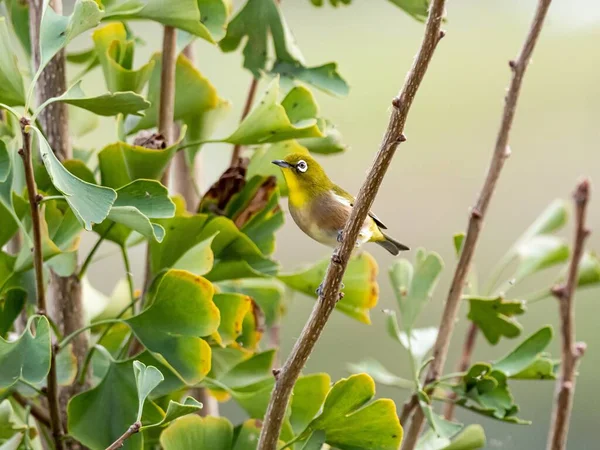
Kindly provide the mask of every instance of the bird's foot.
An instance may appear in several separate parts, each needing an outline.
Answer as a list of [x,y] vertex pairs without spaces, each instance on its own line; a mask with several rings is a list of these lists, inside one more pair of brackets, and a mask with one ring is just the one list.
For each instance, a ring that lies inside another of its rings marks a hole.
[[338,243],[342,243],[343,241],[343,230],[339,230],[341,231],[338,231],[337,236],[337,241]]

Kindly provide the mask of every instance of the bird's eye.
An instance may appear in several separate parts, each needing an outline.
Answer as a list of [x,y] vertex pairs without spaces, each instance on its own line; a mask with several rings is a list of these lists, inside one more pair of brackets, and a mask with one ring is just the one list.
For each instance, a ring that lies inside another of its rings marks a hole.
[[303,173],[308,169],[307,163],[303,160],[300,160],[296,165],[297,170]]

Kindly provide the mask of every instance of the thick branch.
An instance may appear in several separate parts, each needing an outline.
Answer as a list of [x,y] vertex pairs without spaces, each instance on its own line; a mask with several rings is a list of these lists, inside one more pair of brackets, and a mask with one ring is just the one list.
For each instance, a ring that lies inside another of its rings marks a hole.
[[[38,313],[47,316],[47,309],[43,271],[43,262],[40,209],[38,203],[41,197],[37,192],[37,187],[35,181],[32,160],[31,135],[29,130],[30,124],[28,119],[23,117],[20,122],[22,134],[23,147],[19,152],[23,159],[26,182],[32,220],[33,238],[34,272],[35,270],[37,305]],[[58,389],[54,349],[51,350],[51,365],[47,380],[47,394],[50,413],[52,433],[56,449],[63,450],[62,435],[58,395]]]
[[275,450],[285,413],[293,387],[339,298],[341,281],[362,225],[369,211],[398,145],[406,139],[403,132],[407,116],[438,42],[444,34],[439,31],[444,11],[445,0],[434,0],[431,6],[421,47],[408,74],[399,96],[393,100],[393,108],[386,132],[374,162],[360,191],[350,217],[343,231],[343,242],[334,252],[327,270],[320,296],[301,334],[279,374],[270,401],[261,433],[258,450]]
[[[462,294],[485,215],[502,169],[509,152],[508,142],[523,78],[534,48],[540,34],[545,17],[550,4],[552,0],[539,0],[534,19],[525,42],[517,59],[509,64],[513,72],[512,80],[505,101],[505,105],[501,125],[498,133],[490,166],[482,189],[476,204],[472,210],[460,258],[455,271],[443,313],[438,335],[433,350],[433,360],[430,365],[426,380],[426,384],[438,379],[444,366]],[[403,449],[412,450],[415,446],[424,421],[423,412],[418,408],[405,438]]]
[[574,296],[577,285],[578,266],[583,255],[585,241],[590,232],[586,227],[585,222],[589,197],[590,185],[589,180],[585,179],[579,183],[574,194],[574,198],[576,210],[576,225],[573,251],[569,267],[567,280],[564,285],[557,286],[553,289],[553,293],[559,301],[560,319],[562,345],[561,350],[561,368],[560,377],[557,383],[554,408],[547,446],[547,450],[562,450],[566,448],[566,444],[574,394],[577,364],[585,349],[585,343],[575,343]]
[[[248,115],[252,107],[257,89],[259,79],[253,77],[248,90],[246,101],[241,117],[241,121]],[[242,147],[240,144],[235,144],[232,154],[231,162],[230,166],[236,166],[240,158]]]
[[115,450],[121,448],[124,444],[126,440],[134,434],[139,432],[142,425],[140,422],[136,422],[130,426],[127,431],[105,450]]

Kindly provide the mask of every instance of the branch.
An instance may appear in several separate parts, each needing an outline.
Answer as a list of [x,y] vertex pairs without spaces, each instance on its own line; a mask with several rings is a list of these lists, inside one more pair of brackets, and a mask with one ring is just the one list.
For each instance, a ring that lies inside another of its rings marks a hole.
[[[513,75],[509,89],[505,99],[505,105],[501,124],[497,137],[494,151],[484,184],[476,204],[471,212],[468,227],[459,261],[457,265],[445,305],[437,338],[433,350],[433,360],[430,364],[426,382],[428,384],[438,379],[444,366],[464,286],[468,275],[471,262],[477,243],[485,215],[502,169],[510,151],[508,146],[509,136],[513,121],[524,75],[540,33],[551,0],[539,0],[534,19],[525,42],[517,59],[509,62]],[[405,438],[403,449],[412,450],[415,446],[424,421],[422,410],[418,409],[415,414],[409,430]]]
[[[253,77],[248,90],[246,101],[241,117],[240,122],[244,120],[249,113],[253,104],[259,80]],[[238,165],[238,160],[239,162],[242,146],[239,144],[235,144],[232,155],[230,167]]]
[[425,34],[419,51],[407,76],[400,94],[392,101],[393,107],[387,129],[374,162],[360,190],[348,221],[344,229],[342,243],[334,252],[327,270],[319,297],[301,334],[279,374],[269,404],[262,429],[258,450],[275,450],[285,413],[293,387],[339,298],[340,284],[362,225],[369,211],[398,145],[406,140],[403,134],[406,119],[418,89],[424,77],[438,42],[444,34],[440,29],[444,11],[445,0],[433,0],[425,28]]
[[[467,371],[470,365],[472,353],[474,349],[479,329],[477,325],[473,322],[471,322],[465,340],[460,360],[457,368],[457,372],[462,373]],[[445,407],[444,416],[446,420],[453,420],[456,404],[453,402],[448,402]],[[452,401],[457,398],[456,392],[449,397]]]
[[[176,50],[176,29],[170,26],[164,26],[162,59],[159,110],[158,129],[159,133],[166,139],[167,146],[173,144],[175,91],[175,80],[177,55]],[[167,168],[165,174],[169,173]]]
[[23,408],[29,406],[31,413],[38,422],[44,425],[49,428],[51,427],[51,421],[49,416],[47,412],[41,407],[28,398],[24,396],[17,391],[13,391],[12,396],[16,402],[20,404]]
[[137,421],[129,427],[127,431],[105,450],[115,450],[123,447],[125,441],[134,434],[139,432],[142,425],[141,422]]
[[577,365],[586,348],[585,343],[575,343],[574,296],[577,285],[578,266],[583,255],[584,243],[590,232],[586,227],[585,223],[590,187],[589,180],[585,179],[579,183],[573,196],[576,209],[576,224],[573,253],[571,259],[566,284],[554,287],[552,292],[559,302],[562,344],[561,353],[561,371],[556,390],[555,402],[547,446],[547,450],[562,450],[566,448],[566,444],[573,401]]
[[[32,159],[30,124],[30,120],[22,116],[20,123],[23,143],[23,147],[19,152],[23,160],[25,176],[32,220],[33,236],[33,254],[36,285],[37,307],[39,314],[47,316],[47,307],[43,271],[43,255],[39,201],[42,197],[37,192],[37,187],[35,182]],[[52,347],[51,356],[51,365],[47,381],[47,390],[52,432],[55,446],[57,450],[63,450],[62,435],[62,430],[60,416],[55,358],[55,351]]]

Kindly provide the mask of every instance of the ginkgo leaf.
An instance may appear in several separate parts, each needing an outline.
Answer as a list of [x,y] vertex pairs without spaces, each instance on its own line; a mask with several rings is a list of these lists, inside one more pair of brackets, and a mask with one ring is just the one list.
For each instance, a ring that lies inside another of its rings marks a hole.
[[490,344],[497,344],[501,336],[512,338],[519,336],[522,330],[521,325],[514,319],[514,315],[522,315],[525,311],[523,302],[519,300],[508,300],[501,297],[491,297],[463,296],[463,298],[469,301],[470,307],[468,318],[479,326],[479,327]]

